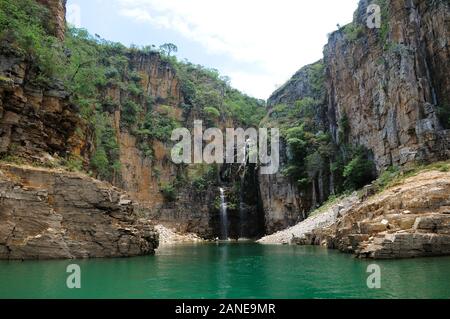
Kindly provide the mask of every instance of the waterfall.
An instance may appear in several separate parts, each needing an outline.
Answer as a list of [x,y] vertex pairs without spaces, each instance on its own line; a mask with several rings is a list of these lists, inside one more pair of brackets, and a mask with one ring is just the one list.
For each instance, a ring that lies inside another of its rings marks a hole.
[[329,182],[330,188],[330,195],[334,195],[335,193],[334,179],[334,175],[332,167],[332,162],[330,158],[330,164],[329,162],[330,169],[330,173],[329,178],[330,178]]
[[317,205],[317,200],[316,185],[315,178],[313,178],[312,183],[312,210],[315,210]]
[[224,240],[228,240],[228,221],[227,210],[227,206],[225,198],[225,192],[223,188],[220,188],[220,193],[221,203],[220,210],[221,216],[220,214],[221,233],[221,237],[220,239]]
[[244,187],[245,179],[247,168],[247,162],[249,159],[249,145],[251,141],[249,138],[245,143],[243,150],[244,157],[243,161],[240,166],[238,172],[242,171],[240,178],[240,204],[239,208],[240,228],[239,237],[244,238],[245,236],[244,229],[245,231],[244,222],[246,218],[245,214],[244,199]]
[[245,170],[244,173],[241,177],[240,192],[240,205],[239,209],[240,225],[240,238],[244,238],[245,234],[244,233],[244,222],[245,218],[244,203],[244,190],[245,174]]
[[319,187],[319,204],[322,204],[324,201],[325,196],[324,191],[324,187],[323,172],[322,167],[319,172],[318,189]]

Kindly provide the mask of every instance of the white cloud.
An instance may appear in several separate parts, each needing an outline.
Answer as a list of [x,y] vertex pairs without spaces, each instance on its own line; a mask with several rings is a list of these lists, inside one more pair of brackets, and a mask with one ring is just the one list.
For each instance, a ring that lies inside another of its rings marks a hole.
[[357,0],[205,0],[118,0],[121,14],[141,22],[149,23],[156,27],[174,31],[186,38],[201,44],[207,53],[225,55],[242,65],[248,64],[249,68],[222,70],[231,77],[233,85],[247,93],[265,99],[275,90],[275,85],[283,83],[301,66],[316,61],[321,57],[323,46],[326,42],[326,34],[335,30],[337,23],[344,24],[350,21],[357,4]]

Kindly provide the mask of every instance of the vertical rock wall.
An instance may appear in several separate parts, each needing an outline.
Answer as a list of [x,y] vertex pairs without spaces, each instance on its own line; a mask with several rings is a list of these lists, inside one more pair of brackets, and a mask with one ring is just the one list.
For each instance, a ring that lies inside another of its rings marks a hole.
[[[402,0],[374,1],[360,0],[351,28],[343,27],[331,34],[324,51],[326,99],[323,114],[316,119],[320,123],[324,123],[336,143],[339,143],[339,124],[346,115],[349,121],[349,142],[354,145],[364,145],[373,153],[376,166],[379,172],[392,165],[402,166],[418,161],[434,161],[450,158],[450,131],[444,129],[442,119],[438,119],[438,108],[449,107],[450,76],[449,42],[450,36],[450,6],[448,1]],[[303,218],[302,213],[307,213],[311,208],[311,194],[303,194],[283,176],[261,177],[261,188],[266,218],[267,233],[295,224],[295,218]],[[311,85],[306,66],[294,75],[292,79],[272,95],[268,102],[270,113],[273,106],[279,104],[293,105],[297,100],[311,95]],[[382,29],[369,29],[366,25],[368,4],[379,3],[382,10]],[[329,176],[324,176],[323,182],[330,181]]]
[[332,34],[324,51],[327,70],[327,83],[329,99],[329,113],[336,118],[336,123],[331,123],[335,140],[339,139],[335,128],[340,119],[347,115],[349,122],[351,143],[363,145],[372,150],[379,171],[391,165],[404,165],[417,160],[438,160],[449,156],[449,132],[444,130],[437,117],[437,110],[439,106],[449,105],[450,84],[448,75],[450,71],[449,54],[450,27],[448,18],[450,14],[449,1],[388,0],[382,9],[382,29],[370,29],[366,27],[366,8],[370,2],[365,0],[360,2],[353,24],[364,31],[361,37],[350,40],[344,28]]

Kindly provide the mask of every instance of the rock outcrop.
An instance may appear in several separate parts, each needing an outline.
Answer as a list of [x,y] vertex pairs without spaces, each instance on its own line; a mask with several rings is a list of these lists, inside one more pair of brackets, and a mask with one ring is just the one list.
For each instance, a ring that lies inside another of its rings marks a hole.
[[66,4],[67,0],[36,0],[40,3],[48,8],[50,14],[49,21],[50,33],[55,36],[63,42],[65,36],[66,20]]
[[[304,203],[305,199],[305,194],[300,193],[296,185],[291,180],[280,172],[273,175],[259,175],[259,182],[260,194],[264,213],[265,233],[270,234],[296,224],[298,222],[306,218],[306,209],[309,207]],[[302,202],[304,206],[302,208]]]
[[314,211],[308,218],[294,226],[261,238],[257,243],[266,244],[306,244],[306,236],[317,230],[329,227],[336,223],[338,219],[346,214],[358,203],[360,203],[360,199],[355,192],[355,193],[347,197],[341,199],[329,206],[319,208],[318,211]]
[[324,51],[324,59],[327,70],[328,112],[335,121],[330,122],[330,128],[335,140],[339,140],[338,128],[341,118],[348,117],[350,143],[364,145],[373,152],[375,162],[379,171],[391,165],[404,165],[416,161],[434,161],[448,158],[450,133],[444,130],[437,116],[438,107],[449,106],[450,86],[448,74],[450,73],[449,24],[450,7],[448,1],[427,1],[423,0],[387,1],[382,5],[382,29],[367,29],[367,7],[372,1],[362,0],[355,14],[355,20],[351,27],[344,27],[332,34]]
[[65,156],[71,148],[72,138],[79,122],[78,110],[69,100],[69,95],[62,84],[56,81],[51,84],[40,85],[35,83],[36,77],[31,63],[6,43],[1,43],[0,48],[0,155],[12,155],[33,160],[37,163],[41,161],[43,157],[50,155],[58,155]]
[[[259,175],[261,197],[265,215],[265,225],[266,233],[270,234],[296,224],[298,222],[306,218],[311,208],[322,202],[325,198],[318,198],[315,204],[313,202],[313,192],[324,195],[316,197],[324,197],[329,195],[329,174],[323,172],[317,179],[315,185],[306,191],[300,191],[297,186],[295,181],[285,175],[280,171],[273,175]],[[304,67],[300,70],[284,85],[272,94],[267,103],[269,118],[272,116],[273,108],[279,105],[285,105],[288,107],[293,107],[297,101],[307,98],[315,99],[321,105],[314,110],[316,112],[314,120],[317,125],[323,128],[327,127],[328,120],[325,113],[326,108],[325,93],[325,87],[323,83],[316,84],[316,88],[313,84],[317,80],[316,77],[321,77],[323,65],[323,61],[319,61],[315,63]],[[280,142],[280,165],[284,167],[288,164],[289,150],[283,137]],[[316,185],[320,185],[322,189],[317,189]]]
[[0,259],[47,259],[70,258],[113,257],[137,256],[153,253],[158,246],[158,234],[148,221],[139,219],[134,209],[134,204],[125,193],[104,183],[82,175],[60,171],[0,164]]
[[[275,105],[283,104],[293,108],[296,101],[307,97],[322,99],[313,88],[324,87],[323,106],[318,107],[315,122],[331,135],[335,145],[339,147],[343,142],[350,145],[367,147],[379,173],[383,172],[388,166],[407,166],[418,161],[430,162],[449,159],[450,155],[450,130],[446,129],[448,118],[438,117],[440,110],[449,108],[450,85],[448,76],[450,72],[449,25],[450,6],[448,0],[429,1],[421,0],[377,1],[361,0],[352,23],[332,33],[324,50],[324,59],[316,63],[323,64],[325,73],[322,83],[311,77],[311,69],[313,65],[304,67],[270,97],[268,104],[269,117]],[[296,222],[294,216],[301,219],[333,193],[333,175],[325,170],[310,183],[308,192],[301,191],[293,182],[281,175],[260,178],[262,199],[269,233],[291,226]],[[374,3],[381,5],[382,25],[380,29],[367,28],[367,6]],[[283,150],[285,158],[289,156],[289,149]],[[280,221],[275,228],[270,225]],[[346,132],[344,138],[340,132]]]
[[356,203],[340,218],[331,227],[317,228],[297,239],[297,243],[321,245],[352,253],[359,257],[380,259],[403,258],[446,255],[450,254],[450,176],[449,172],[427,171],[406,179],[399,185],[391,188],[360,203]]

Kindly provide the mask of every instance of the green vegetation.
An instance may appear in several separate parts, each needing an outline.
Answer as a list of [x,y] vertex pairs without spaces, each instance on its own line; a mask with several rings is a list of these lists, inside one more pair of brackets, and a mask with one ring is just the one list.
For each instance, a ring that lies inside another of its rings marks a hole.
[[163,196],[165,201],[170,202],[171,202],[175,201],[177,197],[176,190],[175,186],[173,184],[169,183],[164,183],[160,185],[160,190]]
[[205,107],[204,109],[204,113],[214,119],[218,119],[220,116],[220,111],[213,107]]
[[347,190],[354,190],[362,187],[367,184],[367,182],[372,180],[375,176],[375,169],[374,164],[368,157],[368,153],[366,149],[362,147],[357,148],[352,150],[351,157],[350,155],[351,160],[345,163],[343,170],[342,176],[344,177],[344,188]]
[[422,172],[431,171],[450,172],[450,161],[446,161],[444,162],[438,162],[430,164],[416,164],[410,167],[402,168],[395,166],[390,167],[383,172],[374,183],[379,193],[388,188],[392,187],[401,183],[407,178],[414,176]]
[[91,166],[97,173],[97,177],[106,180],[114,180],[120,170],[121,166],[119,159],[120,151],[115,132],[111,124],[110,119],[102,114],[96,114],[95,123],[96,149],[91,160]]
[[[63,63],[64,53],[61,46],[56,38],[48,34],[52,27],[48,22],[50,19],[50,14],[47,9],[33,0],[2,0],[0,3],[0,43],[4,44],[8,43],[11,47],[9,48],[26,57],[33,62],[32,65],[36,74],[35,82],[40,83],[48,83],[48,79],[58,72],[58,69],[62,67]],[[1,50],[7,49],[3,47]]]
[[63,166],[67,168],[68,170],[76,172],[81,172],[83,169],[83,159],[79,156],[74,155],[70,155],[67,159],[64,160]]
[[375,0],[375,4],[379,5],[381,9],[381,27],[379,31],[380,36],[380,40],[384,47],[387,48],[389,47],[389,43],[388,39],[389,33],[389,14],[390,16],[389,9],[389,1],[391,0]]
[[324,81],[325,77],[325,69],[323,63],[319,62],[309,66],[306,71],[310,80],[312,94],[293,103],[275,105],[272,109],[270,116],[264,123],[268,126],[275,126],[280,128],[282,137],[287,146],[287,163],[282,169],[282,173],[296,182],[299,188],[305,191],[311,190],[314,185],[318,185],[320,180],[327,176],[332,175],[334,192],[340,194],[360,188],[374,179],[376,170],[368,150],[362,147],[354,147],[349,143],[350,129],[348,117],[344,114],[338,122],[338,141],[334,141],[323,118],[326,110]]
[[186,114],[193,113],[197,115],[211,126],[219,116],[223,115],[234,120],[238,124],[245,126],[257,126],[266,114],[265,102],[248,96],[231,87],[227,77],[222,77],[217,70],[204,68],[204,67],[187,62],[180,62],[173,58],[169,60],[177,70],[177,74],[181,80],[181,87],[185,102],[183,108]]
[[362,37],[365,33],[365,28],[364,26],[353,23],[351,23],[343,27],[343,31],[347,40],[351,42],[353,42]]

